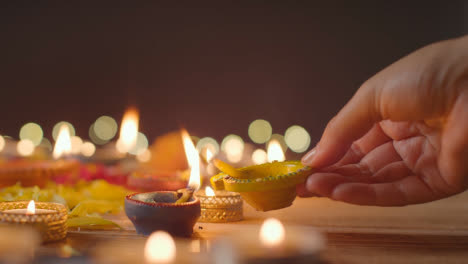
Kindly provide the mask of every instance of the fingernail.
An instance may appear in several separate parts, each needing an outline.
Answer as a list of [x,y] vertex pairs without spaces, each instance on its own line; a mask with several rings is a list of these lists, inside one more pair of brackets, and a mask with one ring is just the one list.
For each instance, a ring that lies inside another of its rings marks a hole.
[[314,159],[317,149],[317,147],[316,147],[310,151],[303,157],[301,161],[302,161],[303,164],[308,165],[312,164],[312,162]]

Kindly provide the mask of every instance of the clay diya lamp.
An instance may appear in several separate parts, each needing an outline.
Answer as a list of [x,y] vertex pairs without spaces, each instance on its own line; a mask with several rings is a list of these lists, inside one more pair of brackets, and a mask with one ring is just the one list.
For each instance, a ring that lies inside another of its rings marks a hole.
[[312,168],[302,165],[300,161],[289,161],[268,163],[237,169],[219,160],[215,160],[215,165],[223,172],[214,176],[210,179],[212,186],[217,190],[225,190],[233,192],[238,192],[246,202],[259,211],[266,211],[280,209],[290,206],[296,197],[296,184],[304,183],[308,175],[312,173]]
[[54,161],[33,161],[20,159],[22,160],[9,161],[0,165],[0,187],[10,186],[20,182],[22,186],[26,187],[35,186],[44,187],[48,180],[52,180],[60,178],[74,179],[78,177],[79,167],[79,163],[75,161],[68,161],[64,160]]
[[140,193],[129,195],[125,198],[125,213],[135,226],[137,233],[145,235],[149,235],[153,232],[159,230],[164,230],[174,236],[178,236],[189,237],[193,232],[193,227],[200,216],[201,210],[199,199],[190,194],[190,197],[184,197],[187,201],[180,202],[181,194],[184,196],[183,192],[161,191],[153,192]]

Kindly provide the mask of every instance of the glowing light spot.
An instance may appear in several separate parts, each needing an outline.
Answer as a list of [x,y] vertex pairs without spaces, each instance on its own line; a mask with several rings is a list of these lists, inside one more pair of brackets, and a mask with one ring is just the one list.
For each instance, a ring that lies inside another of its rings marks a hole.
[[147,149],[144,150],[144,151],[136,156],[137,160],[143,163],[148,162],[151,158],[151,152]]
[[89,129],[88,132],[89,137],[93,143],[99,145],[103,145],[109,142],[107,141],[109,140],[104,140],[100,138],[96,135],[95,130],[94,128],[95,124],[92,124]]
[[281,162],[285,160],[285,156],[281,147],[280,143],[276,140],[271,140],[268,146],[267,155],[268,162],[278,161]]
[[35,214],[35,204],[34,200],[32,200],[28,203],[27,207],[26,212],[27,215],[31,215]]
[[76,136],[72,136],[71,139],[71,153],[74,154],[79,154],[81,151],[81,147],[83,143],[83,141],[80,137]]
[[213,155],[216,156],[219,152],[219,147],[220,149],[218,142],[213,138],[209,137],[206,137],[199,139],[196,145],[196,147],[199,153],[206,153],[207,150],[210,150]]
[[23,139],[25,140],[20,140],[17,144],[17,151],[19,155],[24,156],[29,156],[33,154],[35,148],[34,144],[31,140],[27,139]]
[[268,142],[267,141],[266,148],[267,148],[271,141],[275,140],[280,144],[283,151],[284,152],[286,152],[288,148],[288,147],[283,136],[279,134],[273,134]]
[[123,117],[122,122],[120,129],[120,136],[117,142],[116,146],[118,151],[122,153],[129,152],[134,149],[136,144],[138,135],[139,119],[139,115],[138,111],[134,108],[129,108],[125,113]]
[[283,224],[278,220],[274,218],[267,218],[263,223],[261,227],[259,237],[262,244],[263,245],[269,247],[274,247],[278,246],[284,241],[285,237],[285,230]]
[[62,124],[59,131],[57,139],[55,143],[53,153],[53,157],[56,159],[62,157],[62,156],[70,154],[72,150],[71,136],[70,133],[69,128],[66,124]]
[[3,136],[0,136],[0,152],[4,149],[6,142],[5,144],[5,140]]
[[94,133],[97,137],[103,141],[108,141],[112,139],[116,134],[118,130],[118,126],[117,123],[114,118],[113,118],[109,116],[100,116],[95,122],[93,127],[94,131]]
[[252,160],[256,165],[266,163],[267,161],[267,153],[262,149],[256,149],[252,154]]
[[206,186],[205,189],[205,195],[208,196],[215,196],[215,192],[214,191],[210,186]]
[[248,134],[251,140],[255,143],[261,144],[267,142],[270,138],[272,134],[272,128],[271,124],[267,121],[262,119],[260,119],[253,121],[249,126],[248,130]]
[[86,157],[91,157],[95,152],[96,148],[94,144],[90,142],[84,142],[81,146],[81,154]]
[[285,135],[285,141],[288,147],[293,151],[299,153],[301,153],[307,150],[310,145],[311,139],[309,133],[302,127],[297,125],[293,125],[286,130]]
[[55,141],[56,141],[61,127],[63,125],[69,126],[68,127],[70,135],[71,136],[75,136],[75,129],[71,123],[65,121],[61,121],[54,125],[52,132],[52,136]]
[[129,153],[134,155],[138,155],[142,153],[147,149],[149,144],[147,138],[143,133],[139,132],[137,133],[136,142],[132,149],[129,150]]
[[238,136],[233,134],[230,134],[224,138],[221,145],[221,149],[226,153],[226,156],[229,162],[236,163],[242,160],[243,153],[244,149],[244,142],[241,137]]
[[146,263],[170,263],[174,261],[176,256],[176,246],[174,241],[170,234],[164,231],[157,231],[152,233],[148,239],[145,246],[144,251],[144,255]]
[[40,144],[43,137],[43,131],[40,125],[39,125],[35,123],[28,123],[24,125],[20,128],[19,138],[23,140],[27,139],[33,142],[34,145],[37,146]]

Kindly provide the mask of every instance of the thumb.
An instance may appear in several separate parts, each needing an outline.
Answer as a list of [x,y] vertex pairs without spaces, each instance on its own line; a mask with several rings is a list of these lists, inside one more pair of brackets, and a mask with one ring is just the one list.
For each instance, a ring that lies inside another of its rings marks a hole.
[[377,122],[381,120],[380,116],[375,108],[376,103],[376,91],[375,87],[363,85],[356,93],[353,97],[327,125],[320,141],[314,149],[309,152],[303,157],[302,162],[306,165],[317,168],[325,167],[338,161],[346,152],[354,141],[361,137]]

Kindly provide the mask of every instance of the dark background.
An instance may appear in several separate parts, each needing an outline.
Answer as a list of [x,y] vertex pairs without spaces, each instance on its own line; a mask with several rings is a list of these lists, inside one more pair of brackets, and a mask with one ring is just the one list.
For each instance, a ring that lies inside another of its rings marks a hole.
[[231,4],[206,5],[184,4],[168,6],[158,4],[106,5],[62,5],[38,3],[20,4],[16,1],[2,1],[0,15],[0,133],[16,137],[22,124],[31,121],[40,123],[49,139],[52,127],[58,121],[65,120],[73,123],[80,136],[86,138],[89,126],[102,114],[111,115],[119,121],[125,108],[133,103],[141,110],[141,130],[151,138],[184,125],[193,135],[212,136],[219,140],[229,133],[235,133],[247,138],[247,127],[253,119],[264,118],[271,122],[275,133],[283,133],[291,124],[303,125],[311,134],[313,142],[317,141],[326,123],[352,95],[362,82],[389,64],[416,49],[432,42],[462,35],[468,33],[468,4],[463,1],[410,1],[406,2],[387,1],[383,3],[347,1],[321,4],[286,1],[275,3],[267,1],[262,4],[237,1]]

